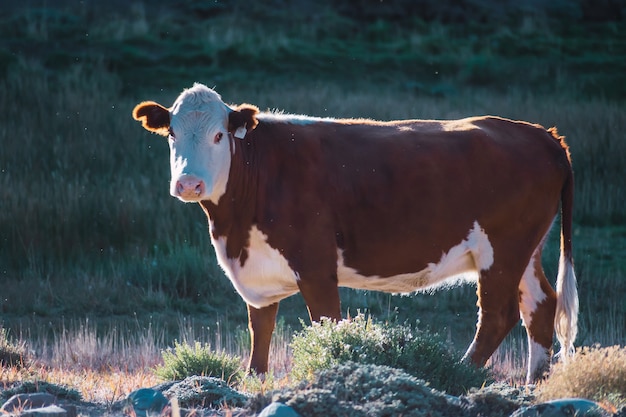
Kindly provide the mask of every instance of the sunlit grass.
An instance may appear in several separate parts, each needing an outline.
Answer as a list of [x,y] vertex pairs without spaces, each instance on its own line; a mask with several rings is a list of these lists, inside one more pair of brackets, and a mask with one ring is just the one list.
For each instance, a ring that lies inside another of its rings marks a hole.
[[606,347],[594,346],[578,349],[572,360],[567,363],[560,363],[554,368],[550,378],[539,386],[539,399],[544,401],[561,398],[586,398],[599,402],[612,412],[616,412],[622,407],[626,407],[626,346],[610,346]]

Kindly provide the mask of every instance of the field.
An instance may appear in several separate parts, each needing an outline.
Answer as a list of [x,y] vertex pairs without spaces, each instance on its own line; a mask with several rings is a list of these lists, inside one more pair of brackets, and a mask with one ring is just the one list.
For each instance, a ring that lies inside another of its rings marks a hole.
[[[215,262],[203,212],[194,205],[183,204],[168,196],[169,166],[166,141],[144,132],[131,116],[133,105],[148,98],[169,105],[182,89],[197,81],[216,87],[226,102],[249,102],[264,108],[319,116],[389,118],[455,118],[488,113],[557,127],[571,146],[576,179],[574,250],[581,304],[579,345],[626,345],[626,111],[626,32],[618,29],[624,21],[591,21],[573,11],[558,21],[544,8],[536,13],[505,10],[499,15],[458,17],[450,2],[431,7],[440,18],[408,18],[392,7],[357,16],[346,11],[344,2],[322,2],[319,11],[301,0],[288,7],[248,6],[243,1],[209,6],[181,0],[174,9],[165,2],[125,4],[113,0],[106,10],[93,3],[74,8],[70,0],[44,9],[34,2],[12,7],[0,19],[0,233],[0,321],[11,334],[26,341],[42,360],[65,367],[147,369],[157,361],[159,350],[182,338],[201,339],[246,357],[245,306]],[[344,312],[368,311],[380,319],[418,320],[447,337],[461,351],[473,336],[476,314],[474,287],[463,287],[407,297],[342,289]],[[279,374],[289,365],[284,342],[307,313],[300,296],[295,296],[281,303],[281,333],[275,346]],[[523,334],[517,328],[497,357],[511,380],[519,380],[525,349]],[[544,256],[547,276],[556,277],[558,237],[555,229]],[[92,354],[109,346],[107,355]]]

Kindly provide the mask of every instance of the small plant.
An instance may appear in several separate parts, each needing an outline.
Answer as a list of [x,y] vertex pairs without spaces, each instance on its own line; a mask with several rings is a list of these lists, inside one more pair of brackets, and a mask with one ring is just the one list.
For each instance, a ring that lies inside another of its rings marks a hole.
[[488,378],[488,371],[460,362],[459,356],[449,350],[444,341],[438,336],[405,325],[377,323],[361,314],[350,320],[343,320],[337,323],[325,319],[306,328],[300,333],[295,335],[291,344],[294,353],[292,377],[296,379],[311,379],[316,372],[342,363],[353,362],[364,364],[384,365],[400,369],[418,378],[428,381],[433,388],[446,391],[452,394],[460,394],[465,392],[471,387],[481,386]]
[[155,368],[155,374],[159,377],[165,380],[179,380],[191,376],[211,376],[220,378],[226,381],[232,386],[237,385],[243,378],[244,372],[241,366],[242,358],[230,355],[224,352],[216,352],[212,350],[209,344],[202,345],[200,342],[196,342],[192,345],[176,341],[173,349],[169,349],[162,351],[162,356],[164,364]]
[[249,373],[241,382],[238,388],[240,391],[250,393],[257,393],[264,394],[280,388],[287,384],[286,380],[282,380],[276,377],[273,371],[271,370],[264,374]]
[[29,360],[26,347],[23,342],[15,342],[10,339],[7,330],[1,327],[0,328],[0,367],[15,367],[21,369],[29,367]]
[[579,348],[572,359],[566,363],[560,362],[555,365],[550,376],[540,387],[537,395],[540,400],[547,400],[570,397],[579,397],[593,400],[616,410],[626,406],[626,347],[615,346],[607,347],[594,346]]

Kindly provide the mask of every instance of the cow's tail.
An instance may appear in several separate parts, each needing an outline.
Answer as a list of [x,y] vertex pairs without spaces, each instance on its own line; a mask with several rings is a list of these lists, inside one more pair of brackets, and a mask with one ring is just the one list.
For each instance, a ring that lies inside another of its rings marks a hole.
[[555,129],[551,129],[551,133],[561,144],[570,162],[569,173],[561,191],[561,223],[560,256],[556,286],[557,300],[554,326],[560,346],[559,357],[565,361],[575,353],[574,344],[577,334],[579,305],[576,278],[573,264],[572,243],[573,204],[574,182],[569,151],[563,137],[559,137]]

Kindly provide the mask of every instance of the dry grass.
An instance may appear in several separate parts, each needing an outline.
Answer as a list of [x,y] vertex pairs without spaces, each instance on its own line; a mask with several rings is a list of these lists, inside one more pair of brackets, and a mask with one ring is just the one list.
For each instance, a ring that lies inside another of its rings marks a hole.
[[[161,352],[168,344],[159,335],[163,333],[154,329],[133,329],[134,337],[129,337],[129,329],[123,326],[108,327],[106,331],[98,331],[93,323],[82,321],[67,326],[64,331],[54,335],[52,344],[38,337],[28,340],[20,338],[11,340],[11,345],[17,345],[28,352],[28,367],[6,366],[0,368],[0,386],[7,387],[19,381],[41,381],[61,385],[77,390],[84,400],[97,403],[104,407],[110,407],[136,389],[153,386],[163,381],[154,372],[156,367],[163,364]],[[580,348],[573,360],[569,364],[557,363],[549,379],[540,385],[538,401],[572,396],[592,399],[600,402],[610,409],[616,409],[626,404],[626,348],[616,346],[607,348]],[[257,378],[245,378],[239,386],[240,390],[252,393],[261,393],[289,386],[295,382],[290,374],[292,366],[292,354],[290,344],[293,332],[291,328],[280,321],[270,350],[272,370],[263,381]],[[522,330],[518,328],[505,342],[494,355],[489,363],[496,380],[515,386],[522,385],[525,377],[526,355],[526,340]],[[199,341],[212,344],[230,353],[247,357],[248,342],[244,330],[237,336],[220,328],[213,331],[195,330],[193,320],[181,319],[179,333],[180,340]]]
[[[17,382],[40,381],[67,386],[80,392],[84,400],[108,406],[124,398],[133,390],[153,386],[164,381],[157,376],[156,369],[164,364],[162,352],[171,346],[165,339],[166,330],[158,324],[141,325],[137,322],[129,324],[121,321],[116,324],[110,322],[97,324],[89,320],[75,320],[61,326],[61,331],[52,330],[41,323],[28,322],[29,327],[17,337],[6,337],[5,329],[0,325],[0,334],[5,335],[0,341],[0,345],[11,351],[18,349],[27,360],[26,366],[6,365],[0,367],[0,387],[7,387]],[[174,338],[192,343],[196,341],[213,346],[216,351],[226,351],[230,354],[247,359],[249,342],[245,329],[229,329],[227,323],[216,323],[216,327],[212,328],[200,325],[194,318],[179,317],[177,334]],[[291,367],[291,354],[289,345],[292,329],[279,320],[271,348],[271,355],[274,361],[271,375],[264,382],[257,378],[248,378],[241,383],[240,389],[249,392],[259,392],[280,387],[288,383],[287,374]],[[242,368],[246,365],[242,359]]]
[[605,347],[593,346],[578,349],[573,359],[567,363],[560,363],[555,366],[548,380],[541,384],[538,391],[538,399],[542,401],[561,398],[577,397],[590,399],[601,403],[611,410],[616,410],[622,407],[626,407],[626,347],[615,346]]
[[18,346],[25,352],[27,366],[2,366],[0,376],[0,385],[9,386],[17,382],[38,381],[66,386],[78,390],[84,400],[109,406],[125,397],[135,389],[152,386],[161,381],[151,370],[161,359],[158,341],[151,329],[136,331],[136,335],[129,337],[124,329],[111,329],[103,334],[99,335],[94,325],[88,321],[74,323],[53,334],[50,341],[46,336],[46,328],[31,329],[37,336],[31,339],[4,339],[4,345]]

